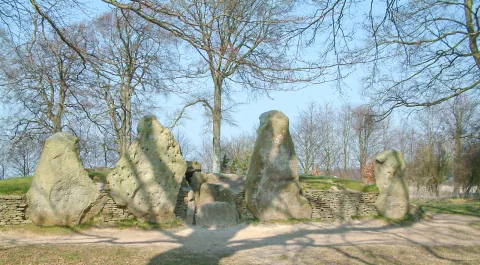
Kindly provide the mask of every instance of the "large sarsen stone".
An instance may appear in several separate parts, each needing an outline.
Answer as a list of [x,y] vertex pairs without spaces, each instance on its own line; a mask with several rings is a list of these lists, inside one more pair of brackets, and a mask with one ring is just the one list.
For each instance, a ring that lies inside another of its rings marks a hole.
[[270,111],[260,115],[260,125],[256,132],[258,134],[252,155],[245,185],[245,194],[246,204],[249,210],[260,220],[266,220],[292,218],[311,218],[312,210],[307,199],[301,193],[301,187],[299,183],[299,172],[298,163],[292,139],[289,130],[289,120],[287,116],[279,111]]
[[90,217],[98,213],[101,207],[93,207],[99,195],[99,191],[89,177],[87,172],[84,168],[79,156],[78,145],[78,139],[69,133],[60,132],[53,135],[46,140],[38,165],[36,169],[32,184],[26,196],[27,198],[29,217],[37,225],[49,226],[58,225],[72,226],[80,224]]
[[397,219],[402,218],[409,212],[409,194],[408,187],[404,178],[406,167],[403,155],[403,153],[392,150],[386,150],[376,156],[375,173],[376,182],[379,190],[379,195],[375,203],[375,206],[379,215],[389,218]]
[[154,116],[146,116],[140,122],[138,126],[138,134],[137,138],[131,145],[126,153],[122,156],[112,172],[108,174],[107,178],[110,188],[112,196],[116,203],[127,207],[135,216],[141,220],[152,222],[164,222],[175,218],[174,211],[181,183],[187,167],[186,163],[180,152],[180,148],[172,133],[166,128],[162,126]]

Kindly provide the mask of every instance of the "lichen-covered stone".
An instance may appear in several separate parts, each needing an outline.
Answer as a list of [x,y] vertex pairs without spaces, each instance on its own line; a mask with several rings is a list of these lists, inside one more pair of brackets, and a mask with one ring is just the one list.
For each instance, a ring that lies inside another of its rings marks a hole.
[[311,218],[312,210],[307,200],[301,193],[301,187],[299,183],[299,172],[298,163],[292,139],[289,130],[289,120],[287,116],[279,111],[270,111],[260,115],[260,125],[257,131],[257,138],[251,158],[245,186],[245,198],[248,209],[260,220],[266,220],[292,218]]
[[141,220],[152,222],[162,222],[171,220],[175,218],[174,212],[181,183],[186,170],[186,163],[181,154],[179,146],[172,133],[166,128],[162,126],[154,116],[146,116],[140,122],[138,126],[138,134],[137,138],[131,145],[127,151],[120,159],[116,166],[107,176],[107,180],[110,186],[111,195],[117,204],[122,206],[126,206],[129,211]]
[[377,186],[379,190],[379,195],[375,203],[375,206],[379,215],[389,218],[396,219],[402,218],[409,213],[409,194],[408,187],[404,178],[406,167],[403,155],[403,153],[392,150],[386,150],[376,156],[375,171],[375,175]]
[[103,207],[97,204],[93,207],[99,195],[99,191],[89,177],[79,157],[78,144],[78,139],[69,133],[61,132],[55,134],[48,138],[43,149],[33,180],[32,184],[26,196],[29,207],[29,217],[35,224],[45,226],[61,225],[70,226],[78,225],[97,213]]

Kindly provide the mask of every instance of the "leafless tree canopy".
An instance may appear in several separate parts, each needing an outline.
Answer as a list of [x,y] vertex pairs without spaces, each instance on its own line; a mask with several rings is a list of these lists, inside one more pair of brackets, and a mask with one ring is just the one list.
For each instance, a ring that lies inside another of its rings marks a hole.
[[401,106],[412,107],[436,105],[467,92],[472,95],[478,96],[480,57],[478,49],[478,37],[479,33],[478,14],[479,4],[472,0],[458,1],[423,0],[419,1],[390,1],[386,14],[383,9],[371,12],[367,27],[370,32],[371,38],[362,52],[365,56],[375,59],[371,67],[370,75],[366,78],[367,84],[364,91],[373,98],[375,103],[383,107],[388,111]]

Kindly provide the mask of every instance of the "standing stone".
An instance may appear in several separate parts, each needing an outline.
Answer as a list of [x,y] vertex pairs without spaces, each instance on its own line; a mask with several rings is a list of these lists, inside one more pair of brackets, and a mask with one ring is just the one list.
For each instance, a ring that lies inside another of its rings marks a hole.
[[379,215],[389,218],[395,219],[402,218],[409,212],[409,194],[408,187],[404,178],[406,167],[403,155],[403,153],[392,150],[387,150],[377,155],[375,167],[375,175],[376,181],[379,191],[379,195],[375,203],[375,207]]
[[180,152],[180,148],[172,133],[166,128],[162,126],[154,116],[145,116],[140,122],[137,129],[138,133],[137,139],[132,143],[128,150],[121,158],[113,170],[108,174],[107,179],[111,191],[111,195],[117,204],[122,206],[126,206],[128,210],[141,220],[151,222],[163,222],[175,219],[174,211],[181,183],[186,170],[186,163]]
[[102,207],[93,207],[97,198],[99,197],[99,192],[94,184],[89,177],[79,157],[78,144],[78,138],[68,133],[60,132],[54,134],[46,140],[33,180],[32,184],[26,196],[28,205],[29,216],[33,223],[44,226],[51,226],[55,225],[72,226],[77,225],[88,220],[89,217],[96,215]]
[[311,218],[312,210],[307,199],[301,193],[301,187],[299,181],[299,172],[298,163],[292,139],[289,130],[289,120],[287,116],[281,112],[276,110],[263,113],[260,117],[260,125],[257,131],[257,138],[251,158],[245,186],[245,198],[247,207],[256,217],[262,221],[267,220],[293,218]]

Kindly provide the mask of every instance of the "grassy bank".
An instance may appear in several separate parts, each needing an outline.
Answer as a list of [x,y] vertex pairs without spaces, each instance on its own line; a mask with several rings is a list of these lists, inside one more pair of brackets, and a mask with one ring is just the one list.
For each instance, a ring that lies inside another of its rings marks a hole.
[[[340,190],[347,190],[369,192],[378,192],[376,185],[366,185],[361,181],[357,180],[315,176],[304,175],[300,177],[300,181],[304,189],[309,189],[328,190],[335,186]],[[28,190],[31,184],[33,177],[27,177],[13,178],[4,180],[0,180],[0,195],[18,195],[25,194]],[[106,176],[108,172],[97,170],[89,170],[89,175],[93,180],[95,182],[106,182]]]
[[26,193],[30,187],[31,183],[32,183],[33,177],[29,176],[27,177],[11,178],[3,180],[0,180],[0,195],[21,195]]
[[376,185],[365,185],[362,181],[358,180],[347,179],[319,176],[302,175],[300,178],[300,182],[303,188],[305,189],[328,190],[334,187],[338,188],[340,190],[347,190],[367,192],[378,192],[378,189]]
[[[0,180],[0,195],[22,195],[26,193],[29,189],[33,180],[33,176],[26,176],[28,177],[23,177],[11,178],[3,180]],[[90,178],[95,182],[99,182],[106,183],[106,177],[108,173],[106,170],[87,170]]]

